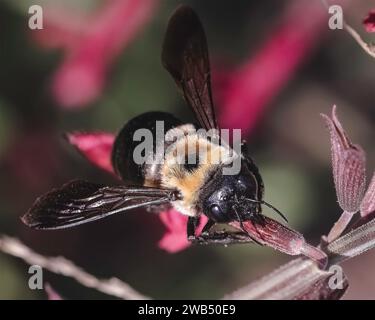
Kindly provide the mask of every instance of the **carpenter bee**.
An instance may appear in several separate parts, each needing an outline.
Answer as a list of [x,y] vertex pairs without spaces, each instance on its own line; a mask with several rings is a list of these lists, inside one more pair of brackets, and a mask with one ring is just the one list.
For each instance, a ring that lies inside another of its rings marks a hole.
[[[244,151],[237,152],[220,140],[202,135],[198,129],[212,130],[217,133],[219,128],[216,120],[211,92],[209,58],[205,33],[197,14],[189,7],[182,5],[174,12],[169,21],[162,49],[162,63],[173,78],[187,103],[193,111],[198,121],[198,125],[183,123],[171,114],[162,112],[150,112],[142,114],[128,121],[116,137],[112,152],[112,162],[116,172],[122,179],[125,184],[117,186],[107,186],[81,181],[73,181],[40,197],[22,218],[23,223],[35,229],[61,229],[96,220],[132,209],[143,207],[155,209],[171,206],[188,217],[187,234],[190,241],[204,244],[211,243],[227,244],[244,241],[237,231],[212,231],[215,224],[237,221],[241,224],[245,221],[262,222],[261,204],[267,205],[284,217],[278,210],[263,200],[263,183],[257,167]],[[142,163],[136,161],[134,155],[141,142],[134,140],[136,132],[141,129],[148,129],[152,136],[153,152],[145,154],[146,161]],[[209,219],[200,236],[195,233],[202,213]],[[232,165],[234,161],[239,161],[239,171],[235,174],[225,174],[225,170]],[[157,138],[157,122],[164,124],[165,135]]]

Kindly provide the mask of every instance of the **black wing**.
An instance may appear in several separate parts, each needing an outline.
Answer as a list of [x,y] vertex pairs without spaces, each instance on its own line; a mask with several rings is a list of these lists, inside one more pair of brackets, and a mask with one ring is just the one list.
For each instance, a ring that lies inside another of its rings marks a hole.
[[62,188],[53,190],[37,199],[33,206],[29,210],[21,219],[27,225],[32,228],[39,229],[60,229],[74,226],[106,217],[113,214],[136,208],[154,205],[159,205],[168,203],[176,198],[176,192],[171,190],[146,187],[140,187],[118,186],[110,187],[77,180],[65,184]]
[[188,6],[182,5],[174,12],[169,21],[162,49],[162,62],[164,66],[170,73],[173,77],[177,85],[182,92],[185,99],[193,110],[201,126],[207,130],[214,128],[218,129],[213,106],[210,78],[210,68],[206,37],[203,27],[196,13]]

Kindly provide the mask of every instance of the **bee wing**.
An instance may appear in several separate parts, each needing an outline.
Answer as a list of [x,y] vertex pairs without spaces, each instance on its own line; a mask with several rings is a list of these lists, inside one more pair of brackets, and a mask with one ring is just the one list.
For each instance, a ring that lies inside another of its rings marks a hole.
[[116,186],[109,187],[84,181],[77,180],[65,184],[62,188],[53,190],[37,199],[33,205],[29,210],[21,219],[25,224],[34,229],[60,229],[74,226],[103,218],[113,214],[136,208],[152,205],[160,205],[172,201],[176,191],[171,190],[146,187]]
[[190,7],[182,5],[174,12],[169,21],[163,45],[162,54],[162,63],[172,76],[187,102],[194,112],[201,126],[207,130],[213,128],[218,129],[213,106],[210,78],[210,68],[206,37],[203,27],[197,15]]

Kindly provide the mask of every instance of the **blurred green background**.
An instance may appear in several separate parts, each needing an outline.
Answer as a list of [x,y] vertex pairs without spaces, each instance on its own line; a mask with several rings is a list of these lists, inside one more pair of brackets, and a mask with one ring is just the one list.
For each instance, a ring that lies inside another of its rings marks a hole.
[[[102,95],[85,108],[68,110],[60,107],[51,96],[50,84],[52,75],[63,59],[63,51],[42,49],[33,39],[27,26],[27,7],[34,2],[1,0],[0,8],[0,233],[18,237],[26,244],[42,254],[54,256],[62,254],[98,277],[119,277],[141,292],[155,298],[218,298],[269,272],[291,258],[270,249],[257,246],[238,245],[226,248],[213,246],[193,247],[176,254],[166,253],[156,246],[164,231],[164,227],[156,216],[140,210],[132,214],[115,216],[99,222],[61,231],[41,232],[30,230],[20,223],[19,218],[39,195],[74,178],[110,184],[115,182],[112,177],[89,164],[61,138],[63,132],[74,130],[99,130],[115,132],[129,119],[143,112],[153,110],[169,111],[189,121],[193,118],[160,62],[161,44],[168,17],[179,3],[186,3],[196,9],[206,29],[212,61],[225,61],[226,67],[237,66],[256,53],[265,38],[272,35],[272,26],[291,1],[256,1],[186,1],[162,0],[147,25],[113,62]],[[320,112],[330,113],[332,104],[337,104],[339,116],[353,141],[361,145],[367,152],[369,176],[374,168],[375,60],[366,55],[345,31],[327,31],[291,79],[269,104],[250,137],[250,151],[262,173],[266,188],[266,199],[287,214],[291,226],[303,233],[308,241],[314,244],[327,232],[340,213],[336,200],[330,169],[330,151],[328,135],[319,116]],[[28,287],[28,265],[17,259],[0,253],[0,299],[46,299],[44,290],[31,291]],[[375,278],[370,276],[375,267],[375,253],[369,253],[343,265],[351,284],[346,298],[375,299]],[[64,297],[72,299],[111,297],[83,287],[74,281],[45,271],[44,278]],[[348,9],[347,19],[363,34],[361,21],[374,1],[360,0]],[[50,1],[40,3],[65,3],[75,10],[88,11],[98,10],[101,1]]]

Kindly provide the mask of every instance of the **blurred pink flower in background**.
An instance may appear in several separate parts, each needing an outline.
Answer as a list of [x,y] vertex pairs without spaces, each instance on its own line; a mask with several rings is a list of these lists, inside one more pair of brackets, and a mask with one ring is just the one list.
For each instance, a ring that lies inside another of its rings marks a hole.
[[92,102],[100,96],[106,81],[106,74],[115,57],[132,41],[141,30],[143,26],[149,22],[155,11],[159,0],[107,0],[95,14],[87,16],[55,9],[45,10],[45,29],[37,35],[37,40],[47,48],[61,48],[65,50],[65,55],[62,63],[53,75],[52,86],[53,96],[60,105],[66,108],[72,108],[83,107]]
[[[309,58],[313,49],[322,38],[325,32],[329,30],[327,23],[329,17],[327,11],[320,1],[295,0],[289,2],[280,20],[270,29],[268,38],[251,57],[235,70],[227,74],[226,81],[223,74],[219,75],[218,83],[224,83],[215,92],[221,91],[217,102],[219,109],[219,119],[223,128],[240,128],[244,136],[248,135],[253,130],[259,119],[264,113],[266,108],[293,76],[299,66]],[[340,0],[335,4],[344,4],[348,1]]]
[[114,169],[113,169],[111,161],[111,152],[115,137],[113,134],[98,132],[84,133],[76,132],[72,133],[68,133],[66,136],[69,143],[76,147],[90,162],[102,169],[110,173],[115,175]]
[[369,32],[375,32],[375,10],[371,10],[367,16],[364,20],[363,23],[366,31]]

